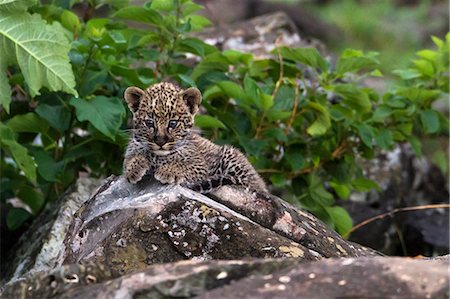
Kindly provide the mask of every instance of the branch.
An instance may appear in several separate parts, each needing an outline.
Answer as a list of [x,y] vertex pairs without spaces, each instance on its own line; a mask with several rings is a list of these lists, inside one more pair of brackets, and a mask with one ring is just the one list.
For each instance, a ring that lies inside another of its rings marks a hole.
[[429,204],[431,205],[418,206],[399,208],[394,209],[391,211],[375,216],[365,220],[356,225],[345,235],[344,234],[344,238],[347,238],[351,233],[368,224],[376,220],[384,218],[387,216],[392,216],[397,213],[402,212],[421,210],[429,209],[446,208],[450,208],[450,204]]

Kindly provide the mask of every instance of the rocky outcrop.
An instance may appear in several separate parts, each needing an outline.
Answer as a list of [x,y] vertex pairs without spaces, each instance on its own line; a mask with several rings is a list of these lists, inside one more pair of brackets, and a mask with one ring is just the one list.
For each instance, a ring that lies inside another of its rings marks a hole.
[[[381,257],[378,252],[344,240],[309,213],[296,209],[273,195],[252,193],[236,187],[223,187],[208,197],[176,185],[162,185],[147,179],[133,186],[121,177],[111,177],[100,186],[90,199],[84,202],[72,218],[70,225],[62,229],[66,238],[55,238],[52,243],[58,250],[41,250],[37,257],[50,263],[35,263],[24,276],[12,280],[3,287],[2,298],[133,298],[141,296],[154,297],[190,297],[198,295],[207,298],[215,296],[230,298],[244,297],[265,298],[360,296],[388,296],[402,294],[408,297],[445,296],[448,289],[447,260],[433,261]],[[69,199],[76,197],[74,193],[70,193]]]

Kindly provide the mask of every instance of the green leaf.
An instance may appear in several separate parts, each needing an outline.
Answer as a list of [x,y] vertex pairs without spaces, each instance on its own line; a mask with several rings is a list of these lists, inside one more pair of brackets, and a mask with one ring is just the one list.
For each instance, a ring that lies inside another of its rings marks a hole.
[[413,62],[415,65],[417,70],[423,75],[430,77],[434,77],[435,71],[434,67],[433,67],[432,63],[426,60],[421,59],[419,60],[414,60]]
[[14,160],[20,169],[24,172],[25,176],[33,182],[37,181],[36,180],[36,168],[34,160],[28,155],[28,150],[17,142],[13,130],[7,126],[0,122],[0,146],[11,154]]
[[343,208],[338,206],[334,207],[326,207],[326,210],[329,214],[331,218],[334,223],[335,229],[340,235],[346,235],[351,229],[353,225],[353,222],[350,216],[347,211]]
[[[295,49],[283,47],[279,49],[280,53],[283,58],[291,60],[310,66],[314,68],[320,68],[324,72],[327,70],[328,66],[327,62],[319,53],[316,48],[295,48]],[[272,53],[276,53],[275,49]]]
[[307,133],[312,136],[319,136],[325,134],[330,127],[331,126],[331,122],[329,113],[327,109],[323,106],[319,104],[312,102],[308,103],[308,104],[306,108],[310,108],[309,109],[314,111],[316,115],[316,119],[307,129]]
[[198,4],[194,3],[190,1],[187,1],[189,2],[183,4],[183,7],[182,12],[184,16],[186,16],[192,13],[203,9],[204,7]]
[[407,140],[410,144],[416,156],[420,157],[422,154],[422,146],[421,142],[417,137],[413,136],[408,136]]
[[270,180],[274,186],[278,188],[282,188],[286,186],[287,182],[287,181],[283,174],[279,173],[277,173],[270,176]]
[[405,97],[411,100],[416,102],[419,101],[431,101],[437,99],[441,93],[441,91],[439,90],[431,90],[423,88],[411,87],[407,87],[409,88],[400,88],[397,90],[397,94]]
[[36,4],[38,0],[0,0],[0,12],[7,12],[20,11],[24,12],[25,11],[31,6]]
[[372,106],[369,98],[366,92],[359,88],[351,84],[338,84],[333,87],[334,92],[343,97],[344,101],[350,106],[356,110],[356,111],[361,113],[370,111]]
[[67,10],[65,10],[62,12],[61,19],[61,23],[64,27],[72,32],[78,32],[81,28],[80,20],[79,19],[77,15],[71,11]]
[[36,114],[32,112],[29,113],[17,115],[10,119],[7,124],[10,128],[16,132],[31,132],[38,133],[42,132],[43,133],[48,130],[48,126],[47,122]]
[[55,162],[48,152],[41,150],[39,150],[34,153],[36,163],[38,166],[37,170],[40,175],[47,181],[52,182],[59,182],[58,177],[62,170],[64,166],[64,162]]
[[191,75],[192,80],[197,80],[200,76],[206,73],[208,73],[214,70],[224,72],[228,71],[228,67],[229,63],[228,59],[221,53],[217,52],[207,55],[207,56],[197,64],[193,71]]
[[387,129],[383,128],[381,128],[375,138],[377,145],[381,148],[386,150],[390,149],[393,144],[394,144],[393,135],[391,131]]
[[311,174],[309,177],[309,184],[308,188],[309,192],[310,195],[313,200],[314,201],[322,206],[330,206],[334,203],[334,199],[332,194],[327,191],[325,189],[321,178],[315,174]]
[[246,95],[242,87],[239,85],[233,82],[229,81],[221,81],[216,83],[223,92],[228,96],[237,100],[244,100],[246,99]]
[[224,129],[227,127],[219,120],[209,115],[196,115],[195,118],[195,125],[201,128],[219,128]]
[[155,10],[170,11],[174,10],[175,7],[174,2],[173,0],[152,0],[150,4],[150,7]]
[[367,147],[372,148],[373,144],[372,142],[373,136],[372,128],[370,126],[363,124],[361,124],[356,126],[357,130],[358,130],[358,134],[362,141]]
[[37,114],[48,122],[50,126],[62,133],[68,129],[70,122],[71,114],[69,110],[63,106],[53,106],[45,104],[40,104],[35,110]]
[[201,30],[206,27],[212,24],[210,20],[202,16],[198,15],[194,15],[189,17],[189,21],[191,25],[191,31],[197,31]]
[[10,86],[8,82],[8,79],[6,75],[5,68],[0,63],[0,104],[5,110],[9,115],[11,99],[11,90]]
[[348,184],[341,184],[334,182],[330,182],[330,186],[334,189],[336,193],[339,197],[340,198],[345,200],[349,198],[351,191],[351,190]]
[[43,206],[45,202],[45,200],[43,194],[39,192],[34,188],[30,186],[26,185],[21,185],[17,194],[17,197],[22,201],[28,205],[31,209],[34,215],[37,215]]
[[[70,48],[70,44],[64,34],[62,27],[56,22],[52,25],[47,25],[38,14],[32,15],[25,13],[4,13],[0,12],[0,49],[2,52],[0,59],[0,67],[5,67],[12,64],[18,64],[29,88],[32,96],[38,95],[41,87],[46,87],[52,91],[63,91],[78,96],[75,88],[75,81],[68,55]],[[10,53],[5,56],[3,53]],[[5,71],[2,68],[0,72]]]
[[346,49],[342,54],[336,65],[336,71],[341,74],[348,72],[356,72],[364,68],[369,71],[375,69],[379,65],[379,61],[373,57],[369,56],[365,56],[362,51],[358,51],[350,49]]
[[361,192],[365,192],[369,191],[373,189],[380,191],[381,189],[378,184],[374,181],[369,179],[363,178],[357,178],[352,181],[352,185],[355,189],[356,190]]
[[372,121],[377,122],[383,122],[393,113],[392,109],[386,106],[380,106],[378,107],[377,107],[371,119]]
[[20,208],[11,208],[13,209],[9,210],[6,219],[6,223],[9,229],[11,230],[15,230],[19,228],[22,224],[30,218],[31,218],[31,214],[29,213],[25,210]]
[[112,16],[116,18],[134,21],[144,23],[148,23],[157,25],[161,25],[163,22],[163,17],[156,10],[147,8],[148,9],[137,6],[129,6],[121,9],[116,12]]
[[439,128],[440,128],[439,119],[439,115],[437,111],[429,109],[429,110],[422,111],[420,114],[420,118],[422,126],[424,130],[424,132],[430,134],[438,132]]
[[287,151],[286,152],[286,159],[292,171],[296,171],[303,168],[307,165],[306,162],[304,155],[301,151],[301,148],[295,147],[289,147]]
[[70,104],[76,108],[76,114],[79,121],[88,121],[97,129],[114,141],[125,114],[125,110],[121,101],[117,98],[110,98],[103,96],[98,96],[89,101],[88,100],[71,98]]

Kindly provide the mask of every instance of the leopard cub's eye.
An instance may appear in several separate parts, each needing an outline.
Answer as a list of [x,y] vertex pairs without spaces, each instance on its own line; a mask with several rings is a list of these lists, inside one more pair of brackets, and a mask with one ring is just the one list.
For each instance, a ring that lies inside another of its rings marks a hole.
[[147,119],[145,122],[146,126],[149,128],[154,128],[154,121],[151,119]]
[[168,127],[171,128],[175,128],[178,122],[177,120],[170,120],[168,124]]

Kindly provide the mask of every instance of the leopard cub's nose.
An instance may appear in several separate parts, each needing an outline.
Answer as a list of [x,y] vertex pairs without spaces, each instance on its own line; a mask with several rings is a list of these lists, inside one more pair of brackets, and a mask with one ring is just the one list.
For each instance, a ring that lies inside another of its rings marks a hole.
[[161,147],[162,146],[167,142],[167,138],[164,136],[156,136],[155,141],[156,144]]

